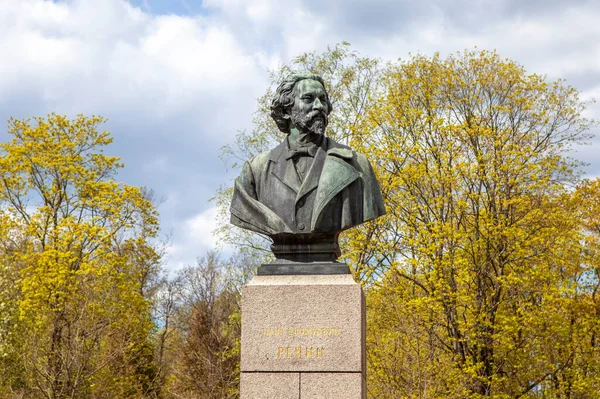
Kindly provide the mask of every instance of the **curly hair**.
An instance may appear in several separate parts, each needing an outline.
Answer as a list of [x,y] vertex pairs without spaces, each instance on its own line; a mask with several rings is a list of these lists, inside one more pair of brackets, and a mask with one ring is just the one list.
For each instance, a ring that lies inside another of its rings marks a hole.
[[[296,84],[302,80],[307,79],[312,79],[318,81],[325,89],[325,84],[322,78],[318,75],[308,72],[292,72],[282,80],[277,89],[270,106],[271,112],[270,114],[280,131],[286,133],[290,133],[289,120],[289,111],[294,104],[294,99],[293,90]],[[325,90],[327,100],[328,116],[332,109],[332,105],[326,90]]]

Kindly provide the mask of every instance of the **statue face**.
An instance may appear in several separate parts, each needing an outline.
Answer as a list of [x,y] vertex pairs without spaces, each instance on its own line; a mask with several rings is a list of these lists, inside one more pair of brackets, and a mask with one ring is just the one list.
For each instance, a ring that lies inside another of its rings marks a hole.
[[322,135],[325,133],[325,128],[328,123],[328,108],[326,91],[321,83],[312,79],[304,79],[297,83],[294,88],[294,104],[291,110],[291,120],[301,133],[314,133]]

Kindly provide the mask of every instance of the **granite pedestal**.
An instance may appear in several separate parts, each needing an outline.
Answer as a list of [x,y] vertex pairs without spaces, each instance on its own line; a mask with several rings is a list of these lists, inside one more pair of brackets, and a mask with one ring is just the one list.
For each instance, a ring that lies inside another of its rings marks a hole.
[[365,378],[365,304],[361,287],[355,282],[350,274],[325,275],[256,275],[242,290],[241,399],[366,399]]

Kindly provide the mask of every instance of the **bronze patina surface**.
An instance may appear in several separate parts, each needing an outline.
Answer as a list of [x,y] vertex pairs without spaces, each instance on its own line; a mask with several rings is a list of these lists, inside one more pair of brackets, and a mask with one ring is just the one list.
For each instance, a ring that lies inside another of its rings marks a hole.
[[272,250],[277,260],[273,264],[261,266],[257,274],[338,274],[349,273],[348,267],[335,261],[340,254],[337,240],[339,232],[386,214],[379,186],[370,163],[365,156],[325,136],[325,131],[332,108],[322,77],[306,72],[291,73],[279,86],[271,105],[271,114],[278,128],[288,136],[275,148],[259,155],[245,163],[240,176],[236,179],[231,207],[231,224],[268,236],[273,240]]

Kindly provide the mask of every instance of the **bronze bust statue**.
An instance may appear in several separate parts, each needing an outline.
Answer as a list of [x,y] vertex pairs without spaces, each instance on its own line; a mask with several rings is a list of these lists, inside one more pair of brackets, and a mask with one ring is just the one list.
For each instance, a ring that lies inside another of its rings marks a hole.
[[347,266],[335,262],[340,253],[337,239],[339,232],[385,214],[385,210],[379,186],[371,166],[365,156],[325,136],[325,131],[332,108],[323,80],[320,76],[305,72],[295,72],[284,79],[278,87],[271,106],[271,115],[282,132],[287,133],[287,137],[274,149],[260,154],[244,164],[241,174],[236,180],[230,211],[232,224],[271,237],[273,241],[272,249],[277,259],[276,263],[262,266],[258,274],[289,273],[325,273],[346,272]]

